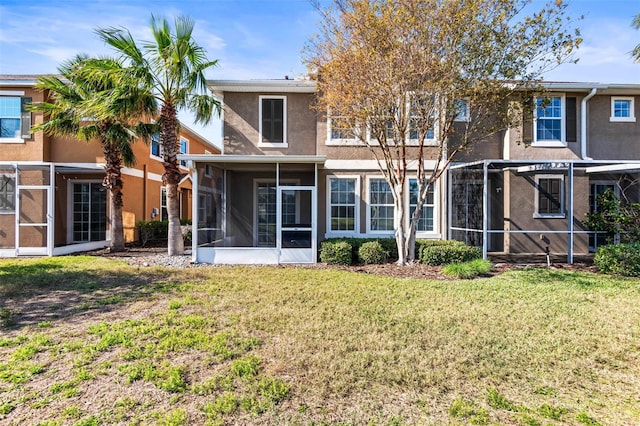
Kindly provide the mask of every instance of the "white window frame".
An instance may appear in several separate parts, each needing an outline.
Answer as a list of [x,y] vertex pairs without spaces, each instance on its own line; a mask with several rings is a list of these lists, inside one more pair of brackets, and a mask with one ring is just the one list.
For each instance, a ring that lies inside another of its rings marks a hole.
[[549,120],[559,120],[561,125],[561,134],[559,140],[537,140],[537,127],[538,121],[537,110],[538,108],[537,103],[539,99],[546,99],[539,97],[535,98],[535,101],[533,113],[534,117],[533,122],[533,139],[532,146],[537,147],[567,147],[566,136],[566,95],[563,93],[554,93],[546,98],[560,98],[560,107],[561,115],[559,118],[553,117],[549,118],[549,117],[542,119]]
[[[380,179],[386,182],[386,179],[381,175],[371,175],[366,178],[366,234],[383,235],[392,235],[395,233],[395,229],[389,230],[371,230],[371,208],[372,207],[371,200],[370,188],[372,180],[378,180]],[[395,207],[392,203],[394,218],[395,221]],[[375,204],[381,206],[388,206],[388,204]]]
[[[83,241],[83,240],[74,240],[74,224],[75,222],[73,216],[74,211],[73,208],[74,200],[73,202],[74,188],[74,184],[101,184],[102,180],[90,179],[79,179],[77,180],[69,180],[67,186],[67,241],[70,243],[82,243],[95,242],[96,240]],[[109,222],[110,214],[110,192],[105,190],[107,219],[105,225],[105,238],[108,239],[111,231]]]
[[461,102],[465,104],[465,113],[464,115],[456,114],[456,116],[454,119],[455,122],[469,122],[470,118],[470,114],[469,110],[470,108],[470,104],[469,99],[464,98],[466,99],[459,99],[454,101],[454,106],[456,102]]
[[14,215],[17,211],[16,207],[17,199],[16,195],[17,187],[17,180],[16,173],[2,173],[4,174],[0,174],[0,178],[5,177],[7,177],[13,180],[13,188],[14,186],[13,195],[13,210],[5,209],[0,210],[0,215]]
[[[424,146],[438,146],[437,137],[439,130],[439,124],[438,113],[436,110],[433,125],[433,138],[428,138],[425,134]],[[416,146],[420,145],[418,138],[411,138],[411,121],[413,116],[411,107],[410,102],[407,102],[407,108],[409,112],[409,119],[407,135],[407,145]]]
[[[542,174],[538,175],[535,175],[534,201],[535,207],[534,218],[558,218],[562,219],[566,217],[565,206],[565,182],[564,175],[552,174]],[[560,190],[560,213],[539,213],[539,199],[540,195],[539,182],[542,179],[556,179],[561,181]]]
[[[181,154],[189,154],[190,140],[182,136],[179,136],[179,140],[178,153]],[[178,160],[179,166],[184,169],[188,169],[188,165],[186,160]],[[186,142],[186,152],[182,152],[182,141]]]
[[[326,227],[325,238],[349,236],[355,236],[360,234],[360,214],[361,194],[360,175],[330,175],[326,177]],[[346,230],[331,230],[331,209],[332,205],[331,200],[331,180],[355,180],[354,191],[354,200],[355,204],[354,209],[354,228],[352,231]]]
[[[361,130],[357,126],[354,130],[354,138],[332,138],[332,117],[329,111],[327,114],[327,132],[325,145],[329,145],[350,146],[361,146],[365,144],[356,136]],[[340,115],[335,118],[342,118]]]
[[[439,212],[439,186],[437,180],[431,187],[433,190],[433,204],[424,204],[422,208],[432,206],[433,208],[433,229],[429,231],[424,231],[416,230],[416,236],[420,238],[434,238],[435,236],[439,236],[439,222],[438,218]],[[411,219],[411,206],[410,181],[418,179],[414,178],[408,178],[406,184],[406,204],[407,218],[406,225],[408,230]]]
[[[163,148],[161,143],[160,142],[160,135],[156,133],[151,136],[149,144],[150,154],[150,158],[160,162],[164,161],[163,158]],[[157,135],[158,147],[159,155],[154,155],[153,152],[153,137]]]
[[[611,96],[611,111],[610,122],[636,122],[635,114],[634,97],[618,96]],[[615,101],[629,101],[629,117],[615,117]]]
[[[279,148],[288,148],[287,133],[287,96],[279,95],[259,95],[258,106],[259,111],[258,124],[259,128],[258,141],[258,147]],[[263,142],[262,129],[262,117],[263,113],[262,108],[262,103],[263,99],[279,99],[283,100],[283,142]]]
[[[19,136],[15,137],[0,137],[0,143],[24,143],[25,139],[22,136],[22,99],[25,93],[22,91],[0,91],[0,96],[4,98],[17,98],[20,106],[19,116],[17,117],[19,121],[19,128],[18,130]],[[14,117],[4,117],[7,118],[16,118]]]

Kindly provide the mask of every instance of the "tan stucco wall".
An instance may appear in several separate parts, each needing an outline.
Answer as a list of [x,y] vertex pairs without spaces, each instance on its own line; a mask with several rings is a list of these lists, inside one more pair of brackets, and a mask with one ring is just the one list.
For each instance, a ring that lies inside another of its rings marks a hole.
[[611,96],[604,95],[600,96],[596,95],[589,101],[588,132],[587,147],[589,156],[595,159],[616,160],[640,160],[640,108],[638,104],[640,97],[635,97],[634,101],[636,122],[611,122]]
[[[50,161],[49,144],[49,139],[40,132],[31,136],[31,138],[21,143],[10,143],[0,142],[0,161]],[[24,92],[24,95],[5,95],[8,96],[20,96],[31,97],[33,102],[40,102],[44,100],[43,93],[33,88],[17,86],[3,86],[1,91],[12,92]],[[32,125],[41,124],[44,116],[40,113],[31,113]]]
[[316,137],[316,112],[311,108],[314,98],[314,94],[276,93],[263,94],[265,96],[286,96],[287,117],[286,122],[287,127],[286,131],[288,148],[281,148],[259,147],[259,93],[224,92],[224,153],[235,155],[316,155],[315,143]]

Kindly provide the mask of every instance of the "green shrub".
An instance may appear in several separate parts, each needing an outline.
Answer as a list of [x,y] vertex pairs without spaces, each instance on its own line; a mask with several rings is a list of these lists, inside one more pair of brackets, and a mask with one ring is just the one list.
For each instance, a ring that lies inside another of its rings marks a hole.
[[481,275],[487,274],[491,271],[492,265],[489,261],[482,259],[478,259],[467,262],[459,263],[453,263],[446,265],[443,269],[443,274],[460,279],[471,279]]
[[168,235],[168,221],[140,221],[136,224],[140,232],[140,239],[142,246],[145,246],[149,241],[154,240],[158,240],[167,239]]
[[478,259],[482,257],[482,253],[480,249],[476,247],[472,247],[459,243],[450,243],[448,244],[435,245],[423,247],[422,254],[420,259],[422,263],[433,266],[467,262],[473,260]]
[[416,260],[422,260],[424,250],[429,247],[452,246],[456,246],[465,245],[462,242],[454,240],[437,240],[417,239],[415,243],[415,254]]
[[627,276],[640,277],[640,243],[633,243],[631,244],[623,244],[602,246],[598,249],[594,258],[594,263],[602,272],[612,274]]
[[320,256],[320,261],[331,264],[351,265],[353,257],[351,244],[345,241],[326,240],[321,243]]
[[366,242],[361,245],[358,250],[358,257],[361,262],[365,264],[379,264],[383,263],[387,260],[388,256],[388,252],[384,248],[379,240],[375,240]]

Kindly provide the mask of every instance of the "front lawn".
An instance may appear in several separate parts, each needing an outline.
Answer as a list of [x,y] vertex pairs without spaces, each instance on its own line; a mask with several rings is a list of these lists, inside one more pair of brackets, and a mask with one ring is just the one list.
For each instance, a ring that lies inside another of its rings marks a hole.
[[97,257],[0,260],[0,424],[160,424],[164,425],[211,424],[416,424],[617,425],[640,424],[640,285],[636,279],[617,278],[583,272],[539,269],[514,270],[495,277],[468,281],[436,281],[401,279],[335,270],[271,267],[229,267],[184,269],[142,268]]

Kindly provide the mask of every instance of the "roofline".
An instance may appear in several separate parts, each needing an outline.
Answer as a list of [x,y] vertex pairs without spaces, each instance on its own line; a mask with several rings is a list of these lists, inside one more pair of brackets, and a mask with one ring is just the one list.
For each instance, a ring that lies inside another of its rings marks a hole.
[[180,130],[184,129],[189,133],[195,136],[208,145],[212,148],[216,150],[218,152],[214,155],[218,155],[222,153],[222,149],[207,138],[201,134],[185,124],[181,121],[179,121],[180,123]]
[[238,163],[259,164],[272,163],[323,164],[326,160],[326,156],[301,155],[226,155],[191,154],[180,154],[177,156],[178,160],[183,160],[197,162],[220,163]]
[[312,80],[298,80],[294,79],[288,80],[269,80],[263,79],[261,80],[207,80],[208,87],[214,92],[264,92],[279,93],[283,92],[290,93],[316,93],[316,82]]

